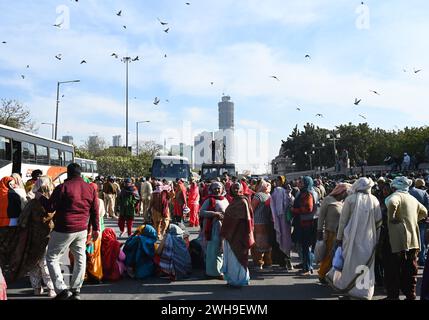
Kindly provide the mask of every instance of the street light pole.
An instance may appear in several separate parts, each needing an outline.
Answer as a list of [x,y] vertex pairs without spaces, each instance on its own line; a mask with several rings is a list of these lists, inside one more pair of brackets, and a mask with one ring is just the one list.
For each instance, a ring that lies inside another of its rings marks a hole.
[[140,123],[148,123],[151,121],[140,121],[136,122],[136,154],[138,157],[139,153],[139,139],[138,128]]
[[334,130],[333,134],[327,134],[327,136],[326,136],[328,140],[332,140],[333,142],[334,149],[334,153],[335,165],[333,166],[336,166],[337,162],[337,155],[336,144],[336,140],[340,139],[341,136],[338,132],[336,135]]
[[128,70],[129,70],[128,66],[131,59],[130,57],[124,57],[123,60],[125,62],[126,66],[126,149],[128,152],[128,110],[129,100],[128,93],[129,95],[128,84]]
[[313,170],[312,161],[312,155],[316,154],[315,153],[315,151],[313,150],[310,152],[305,151],[304,154],[309,156],[310,166],[310,170]]
[[312,144],[312,147],[317,150],[318,150],[318,166],[321,171],[321,154],[320,150],[325,147],[325,143],[322,143],[321,146],[317,146],[314,144]]
[[51,133],[52,131],[51,135],[51,138],[54,139],[54,128],[55,124],[53,123],[40,123],[43,125],[50,125],[51,127]]
[[55,132],[54,139],[57,140],[58,125],[58,121],[59,103],[59,98],[60,84],[73,83],[80,82],[80,80],[71,80],[73,81],[69,81],[57,82],[57,93],[56,106],[56,110],[55,127]]
[[56,107],[56,111],[55,128],[55,135],[54,139],[57,140],[57,134],[58,118],[59,101],[59,92],[60,82],[57,82],[57,90]]

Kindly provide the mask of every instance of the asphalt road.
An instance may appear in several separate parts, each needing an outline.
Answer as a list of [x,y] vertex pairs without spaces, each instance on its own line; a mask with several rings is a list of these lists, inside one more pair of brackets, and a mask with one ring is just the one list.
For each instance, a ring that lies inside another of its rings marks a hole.
[[[238,289],[228,287],[225,281],[204,279],[203,270],[195,270],[188,279],[174,282],[156,277],[144,280],[135,280],[127,277],[117,283],[84,284],[81,291],[82,299],[87,300],[207,300],[299,300],[337,300],[341,297],[333,291],[330,287],[319,284],[316,271],[312,276],[300,276],[296,270],[288,272],[275,266],[273,268],[261,271],[251,270],[251,282],[249,286]],[[10,300],[26,299],[37,300],[43,300],[50,299],[46,296],[34,297],[28,279],[23,279],[13,284],[10,284],[7,293]],[[67,254],[63,260],[64,275],[67,284],[71,277],[68,265]],[[115,220],[106,220],[106,227],[114,228],[119,235],[119,230]],[[385,297],[383,290],[377,288],[374,299],[380,299]],[[192,239],[198,235],[198,228],[188,229]],[[420,286],[422,270],[419,270],[418,294]],[[297,256],[292,256],[294,264],[298,263]],[[137,218],[135,226],[141,224],[141,219]]]

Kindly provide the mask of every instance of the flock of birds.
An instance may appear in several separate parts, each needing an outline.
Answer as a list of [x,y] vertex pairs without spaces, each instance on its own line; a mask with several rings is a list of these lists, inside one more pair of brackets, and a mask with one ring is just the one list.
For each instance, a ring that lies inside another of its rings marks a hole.
[[[357,106],[362,102],[362,99],[355,98],[354,105]],[[378,91],[374,90],[368,90],[372,93],[379,96],[381,95]],[[414,67],[413,72],[416,74],[422,71],[422,69],[415,69]],[[280,79],[275,75],[271,75],[270,78],[272,78],[278,81],[280,81]],[[315,116],[317,117],[324,118],[324,115],[320,113],[317,113]],[[358,116],[366,120],[367,120],[367,117],[365,115],[361,114]],[[307,53],[304,57],[308,59],[311,59],[311,56],[308,54]],[[302,107],[298,106],[296,108],[297,111],[302,111]],[[407,72],[407,69],[403,69],[403,72]]]
[[[170,30],[169,23],[158,18],[157,19],[163,28],[163,32],[168,33]],[[133,62],[140,61],[140,57],[138,56],[132,58],[123,58],[122,61],[128,60]],[[159,97],[154,97],[153,104],[157,107],[161,101]],[[60,53],[54,56],[58,61],[62,61],[63,55]],[[354,105],[357,106],[362,102],[362,99],[355,98]],[[60,29],[64,22],[60,22],[53,25],[53,26]],[[422,71],[422,69],[417,69],[413,68],[412,73],[416,74]],[[275,75],[272,75],[269,77],[277,81],[280,81],[279,77]],[[110,56],[116,59],[119,59],[119,55],[114,52]],[[115,15],[122,18],[123,11],[119,10]],[[381,95],[378,91],[374,90],[368,90],[372,93],[379,96]],[[312,60],[311,55],[307,54],[303,57],[308,60]],[[80,61],[80,65],[87,64],[86,58]],[[314,116],[324,118],[324,114],[318,113]],[[360,117],[366,120],[366,116],[362,114],[359,114],[359,118]],[[302,109],[299,105],[296,109],[298,111],[302,111]],[[408,72],[409,70],[403,67],[403,72]],[[3,45],[7,44],[7,41],[1,41]],[[20,78],[25,79],[25,75],[23,73]],[[185,2],[186,5],[191,5],[191,2]],[[123,25],[123,29],[127,29],[127,25]],[[164,54],[164,58],[167,58],[167,54]],[[28,64],[26,67],[28,70],[30,67]],[[165,102],[170,102],[166,98]],[[213,81],[209,84],[214,85]],[[137,100],[137,97],[133,98]],[[361,4],[364,5],[363,1]],[[73,1],[78,2],[78,0]]]
[[[163,21],[159,18],[157,18],[157,19],[164,28],[163,29],[164,32],[167,33],[170,31],[170,27],[168,27],[168,22]],[[124,61],[128,60],[133,62],[140,61],[140,58],[141,57],[137,56],[133,58],[123,58],[122,61]],[[63,57],[62,53],[59,53],[53,57],[59,61],[62,61]],[[61,28],[65,21],[61,21],[63,22],[56,23],[51,26],[58,28]],[[159,105],[161,100],[157,97],[155,97],[153,103],[156,107],[157,106]],[[119,55],[117,53],[113,52],[110,56],[116,59],[119,59]],[[116,16],[121,17],[122,17],[123,11],[124,10],[119,10],[116,14]],[[80,65],[87,64],[87,62],[85,58],[80,61]],[[26,75],[22,74],[21,73],[21,77],[24,81]],[[189,6],[192,4],[189,2],[185,2],[185,5]],[[7,41],[0,42],[4,45],[7,44]],[[169,103],[169,100],[165,98],[165,102]],[[126,25],[121,26],[125,29],[127,29]],[[164,58],[167,58],[167,54],[164,54]],[[26,69],[30,68],[29,64]],[[211,81],[211,85],[215,84]],[[73,1],[78,2],[78,0]],[[137,99],[137,97],[134,98]]]

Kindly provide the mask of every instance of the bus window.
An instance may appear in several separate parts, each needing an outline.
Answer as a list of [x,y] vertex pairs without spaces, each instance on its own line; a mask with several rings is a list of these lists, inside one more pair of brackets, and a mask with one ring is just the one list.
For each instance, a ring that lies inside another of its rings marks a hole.
[[11,160],[11,144],[10,139],[2,137],[0,137],[0,160],[4,160],[9,161]]
[[93,169],[94,171],[92,172],[97,173],[98,168],[97,167],[97,163],[94,163],[93,165]]
[[36,145],[36,163],[38,164],[49,165],[48,148],[44,146]]
[[81,171],[84,172],[88,172],[88,164],[86,162],[82,162],[80,165],[81,167]]
[[53,166],[61,166],[61,161],[60,154],[59,150],[54,148],[50,148],[50,164]]
[[22,162],[27,163],[36,163],[36,156],[35,149],[35,145],[30,143],[24,142],[22,142]]
[[65,162],[64,157],[64,152],[63,151],[59,151],[60,153],[60,158],[61,166],[64,166]]
[[67,166],[73,162],[73,154],[70,152],[65,151],[64,154],[64,159],[65,161],[64,166]]

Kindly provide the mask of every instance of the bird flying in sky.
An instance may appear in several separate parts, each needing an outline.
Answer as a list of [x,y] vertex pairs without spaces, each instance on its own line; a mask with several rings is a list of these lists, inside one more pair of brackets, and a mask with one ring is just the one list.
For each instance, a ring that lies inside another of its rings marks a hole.
[[161,24],[161,25],[165,26],[163,25],[168,25],[168,23],[166,22],[161,21],[159,18],[157,18],[158,20]]

